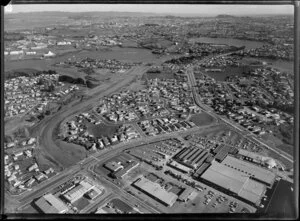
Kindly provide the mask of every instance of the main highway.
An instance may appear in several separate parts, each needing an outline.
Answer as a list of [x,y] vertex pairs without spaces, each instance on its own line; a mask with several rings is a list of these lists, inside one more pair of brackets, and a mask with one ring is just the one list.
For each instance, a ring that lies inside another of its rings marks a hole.
[[[192,132],[195,132],[210,126],[200,127],[202,128],[197,127],[186,130],[150,137],[143,137],[126,142],[123,142],[105,149],[99,151],[94,154],[89,156],[78,163],[69,166],[62,171],[35,187],[33,187],[31,191],[27,191],[19,195],[9,195],[20,203],[19,210],[20,210],[25,206],[29,204],[35,199],[40,197],[45,193],[49,192],[56,187],[70,179],[82,171],[87,171],[90,166],[98,163],[128,148],[134,147],[166,139],[180,135],[187,135]],[[142,67],[138,67],[131,70],[125,75],[123,79],[112,84],[99,86],[97,91],[93,90],[93,95],[85,100],[77,103],[73,103],[68,106],[63,108],[58,112],[45,120],[37,126],[38,130],[40,149],[45,151],[51,154],[51,151],[60,151],[60,146],[59,148],[53,139],[53,133],[56,126],[66,118],[80,112],[91,110],[94,103],[98,101],[99,95],[106,96],[116,91],[121,89],[132,82],[135,78],[145,72],[147,68],[143,66]],[[63,167],[62,163],[65,157],[64,155],[60,155],[60,159],[56,159],[61,167]],[[151,211],[156,211],[153,207]],[[143,206],[147,208],[147,204]],[[128,197],[127,194],[124,195]]]
[[[28,191],[24,193],[14,197],[16,199],[21,203],[21,208],[27,205],[37,198],[50,191],[57,186],[58,186],[75,176],[75,174],[85,171],[93,172],[90,168],[95,165],[108,159],[127,149],[135,147],[141,146],[174,137],[183,136],[190,134],[192,132],[199,132],[199,130],[204,130],[213,125],[210,125],[199,128],[199,127],[192,128],[188,130],[180,131],[175,132],[151,137],[141,138],[136,139],[126,142],[120,143],[105,149],[99,151],[82,160],[78,163],[66,169],[60,173],[38,185],[37,187],[32,189],[32,191]],[[145,208],[150,206],[144,205]],[[125,196],[129,195],[125,193]],[[152,210],[156,210],[153,207]]]
[[[37,198],[70,179],[76,174],[84,171],[92,174],[91,167],[125,150],[126,149],[174,137],[182,136],[190,134],[192,132],[199,132],[199,130],[204,130],[213,125],[208,125],[208,126],[192,128],[184,131],[180,131],[151,137],[143,137],[126,142],[123,142],[105,149],[99,151],[87,157],[79,162],[71,164],[67,167],[63,165],[65,158],[63,154],[59,156],[55,159],[64,170],[35,187],[32,191],[28,191],[16,196],[11,196],[19,202],[21,208],[27,205]],[[122,79],[121,78],[109,84],[100,85],[89,94],[90,96],[80,102],[75,102],[61,109],[60,111],[44,120],[36,127],[40,138],[39,142],[42,149],[51,156],[54,151],[61,151],[60,147],[53,141],[53,132],[58,124],[65,119],[77,113],[90,110],[99,99],[99,95],[106,96],[123,88],[128,85],[148,69],[144,66],[140,66],[132,69],[125,73]],[[215,114],[212,109],[201,102],[199,95],[196,90],[196,82],[192,67],[187,67],[186,72],[193,95],[195,103],[204,111],[216,119],[219,119],[226,124],[231,126],[243,133],[249,133],[233,123]],[[265,144],[261,141],[254,137],[260,144],[264,146],[290,161],[293,162],[291,157],[286,154],[283,154]],[[161,212],[154,208],[134,197],[137,202],[141,203],[144,207],[153,212]],[[117,186],[113,186],[119,194],[126,198],[133,198],[130,196]]]

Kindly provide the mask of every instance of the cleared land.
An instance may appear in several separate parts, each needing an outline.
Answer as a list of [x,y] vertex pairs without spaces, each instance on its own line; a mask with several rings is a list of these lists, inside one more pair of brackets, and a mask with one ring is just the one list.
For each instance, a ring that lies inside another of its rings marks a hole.
[[203,113],[196,114],[192,116],[190,120],[198,126],[205,126],[210,124],[214,122],[215,122],[215,120],[212,116],[208,114],[203,112]]

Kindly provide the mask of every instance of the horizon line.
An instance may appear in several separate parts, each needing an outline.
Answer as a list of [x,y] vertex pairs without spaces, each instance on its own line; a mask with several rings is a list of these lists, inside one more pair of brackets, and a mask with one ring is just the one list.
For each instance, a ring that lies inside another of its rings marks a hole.
[[215,17],[221,15],[231,16],[236,17],[257,16],[264,15],[264,16],[283,15],[294,15],[294,13],[270,13],[250,14],[252,13],[247,14],[243,13],[244,14],[238,14],[232,13],[234,14],[224,13],[220,13],[216,14],[210,13],[194,13],[174,12],[149,12],[129,11],[118,11],[114,10],[102,11],[76,11],[78,12],[72,11],[68,11],[60,10],[54,11],[56,10],[53,10],[49,11],[34,11],[28,12],[30,11],[24,12],[12,12],[14,11],[9,12],[7,11],[3,13],[6,14],[21,14],[40,13],[88,13],[105,13],[109,12],[120,13],[131,13],[146,14],[165,15],[180,15],[199,16],[210,16]]

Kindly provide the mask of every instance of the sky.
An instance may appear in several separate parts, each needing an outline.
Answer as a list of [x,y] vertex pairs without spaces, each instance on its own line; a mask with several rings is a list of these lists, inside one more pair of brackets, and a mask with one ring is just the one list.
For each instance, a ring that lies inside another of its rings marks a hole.
[[294,6],[290,5],[187,5],[189,4],[179,5],[171,4],[167,5],[143,4],[85,4],[51,4],[37,5],[13,5],[5,7],[5,12],[8,13],[29,12],[50,11],[82,12],[95,11],[104,11],[139,12],[164,13],[171,14],[188,14],[211,15],[227,14],[234,15],[250,15],[273,14],[293,14]]

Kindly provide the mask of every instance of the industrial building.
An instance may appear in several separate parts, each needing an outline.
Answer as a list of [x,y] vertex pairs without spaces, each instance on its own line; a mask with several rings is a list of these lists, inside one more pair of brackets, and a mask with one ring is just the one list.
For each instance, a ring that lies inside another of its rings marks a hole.
[[185,173],[189,173],[191,170],[192,169],[179,163],[175,161],[170,161],[172,162],[168,163],[168,167],[169,166],[178,170],[181,172]]
[[215,153],[215,158],[218,162],[222,162],[228,154],[229,153],[233,154],[237,153],[238,150],[234,147],[226,145],[220,144],[217,148],[213,150],[214,155]]
[[204,162],[196,171],[193,175],[194,178],[198,178],[205,172],[208,167],[209,169],[209,167],[211,164],[207,162]]
[[86,193],[91,190],[94,186],[89,183],[85,181],[81,181],[80,184],[75,187],[63,195],[65,199],[69,201],[71,203],[73,203],[79,199]]
[[226,164],[219,163],[213,160],[211,165],[201,176],[201,180],[223,190],[228,194],[232,194],[246,201],[256,205],[260,203],[261,198],[265,193],[266,189],[266,185],[265,185],[250,178],[250,174],[248,175],[241,171],[225,165]]
[[187,202],[194,193],[194,190],[191,188],[186,188],[180,195],[178,199],[178,200],[183,202]]
[[65,213],[68,211],[68,207],[59,199],[53,195],[51,194],[46,194],[35,202],[35,203],[40,210],[44,213],[51,214],[60,214]]
[[232,168],[241,172],[249,176],[251,176],[251,178],[263,183],[270,187],[272,186],[276,178],[276,175],[272,172],[264,168],[257,166],[254,164],[244,161],[243,161],[232,156],[228,155],[223,161],[222,164],[223,164],[228,167]]
[[85,197],[86,196],[90,199],[94,199],[102,193],[104,189],[102,188],[100,189],[95,187],[93,188],[87,192],[85,193]]
[[124,166],[120,163],[122,162],[109,161],[111,162],[108,162],[103,166],[112,172],[115,172],[119,170],[124,168]]
[[263,165],[269,168],[277,167],[275,166],[277,165],[275,161],[275,160],[269,157],[265,157],[260,155],[256,153],[251,152],[243,149],[240,149],[238,153],[242,158],[248,161],[253,162],[258,164]]
[[201,165],[210,155],[208,151],[200,148],[194,147],[190,148],[186,148],[182,151],[177,154],[174,158],[175,159],[179,162],[193,169],[194,169]]
[[166,206],[167,206],[171,207],[176,201],[178,197],[177,195],[171,192],[168,192],[162,187],[157,183],[153,182],[149,180],[144,177],[142,177],[140,178],[132,184],[133,186],[142,191],[154,199]]
[[129,172],[133,169],[137,167],[139,164],[138,162],[132,161],[131,161],[128,166],[127,165],[124,169],[116,171],[116,172],[112,174],[114,176],[112,177],[118,178],[122,178]]

